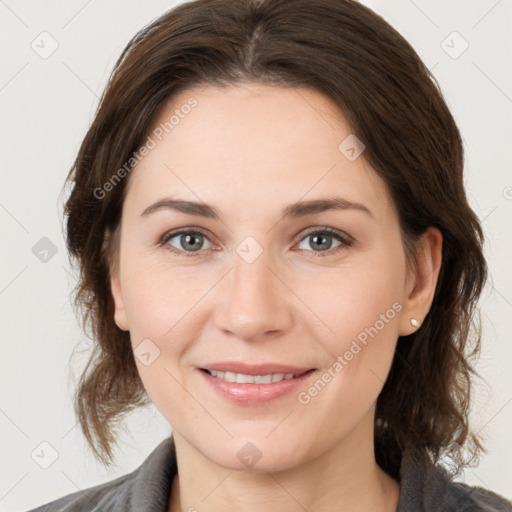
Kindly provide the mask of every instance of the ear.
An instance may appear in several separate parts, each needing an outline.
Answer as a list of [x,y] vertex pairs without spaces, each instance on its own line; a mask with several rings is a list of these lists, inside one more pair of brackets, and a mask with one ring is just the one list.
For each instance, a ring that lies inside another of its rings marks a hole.
[[[128,331],[128,323],[124,306],[124,302],[121,285],[119,271],[120,264],[119,259],[119,240],[114,240],[112,243],[116,246],[110,254],[113,256],[111,261],[108,257],[107,260],[109,267],[109,275],[110,287],[114,304],[114,320],[116,324],[121,330]],[[103,243],[103,250],[106,251],[111,242],[110,242],[111,235],[109,231],[105,235]],[[120,233],[112,235],[118,238],[119,234]]]
[[[442,248],[443,238],[441,233],[436,227],[429,227],[421,237],[419,243],[417,268],[413,270],[408,269],[405,291],[407,297],[403,305],[403,311],[400,322],[400,336],[406,336],[418,330],[424,320],[430,309],[434,296],[442,261]],[[418,327],[411,325],[411,318],[415,318],[418,323]]]

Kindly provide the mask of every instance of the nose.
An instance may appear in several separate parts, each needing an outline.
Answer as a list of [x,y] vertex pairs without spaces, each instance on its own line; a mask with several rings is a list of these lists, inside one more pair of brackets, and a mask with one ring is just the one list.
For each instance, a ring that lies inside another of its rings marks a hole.
[[271,260],[270,251],[264,251],[257,259],[250,263],[235,253],[233,260],[233,267],[220,284],[215,300],[216,306],[214,316],[217,328],[241,340],[250,341],[264,340],[270,337],[274,338],[290,329],[293,321],[292,304],[294,296],[287,284],[284,274]]

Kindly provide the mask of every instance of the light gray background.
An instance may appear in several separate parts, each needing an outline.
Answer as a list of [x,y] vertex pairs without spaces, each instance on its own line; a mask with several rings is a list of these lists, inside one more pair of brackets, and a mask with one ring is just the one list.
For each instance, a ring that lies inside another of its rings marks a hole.
[[[74,377],[83,365],[88,345],[73,314],[69,298],[74,279],[69,268],[60,222],[63,197],[59,195],[66,175],[93,115],[108,75],[123,47],[138,29],[179,2],[120,0],[17,1],[0,0],[0,38],[1,177],[0,198],[1,254],[0,277],[1,346],[0,367],[0,510],[26,510],[63,495],[115,478],[136,468],[161,439],[170,435],[170,427],[154,407],[132,414],[119,440],[118,465],[106,470],[93,459],[74,417],[72,406]],[[485,248],[492,276],[481,299],[484,341],[478,370],[489,384],[478,384],[473,411],[474,428],[484,432],[489,453],[477,467],[466,470],[464,480],[512,497],[512,445],[509,438],[512,421],[512,343],[509,324],[512,313],[512,275],[510,270],[512,201],[511,145],[512,103],[512,2],[508,0],[456,1],[363,1],[383,16],[409,40],[436,75],[463,135],[466,151],[466,185],[471,204],[483,222],[487,240]],[[57,254],[37,257],[31,249],[45,236],[56,246]],[[46,470],[39,466],[50,463],[53,450],[41,442],[49,443],[59,457]],[[83,353],[69,360],[76,345]],[[45,55],[56,42],[59,46],[50,56]],[[470,47],[458,57],[466,42]]]

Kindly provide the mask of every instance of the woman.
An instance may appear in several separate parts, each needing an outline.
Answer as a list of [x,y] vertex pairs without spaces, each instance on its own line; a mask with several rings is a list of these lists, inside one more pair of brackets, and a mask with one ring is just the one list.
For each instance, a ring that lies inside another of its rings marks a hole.
[[512,510],[508,499],[483,488],[457,483],[440,462],[448,457],[458,471],[484,449],[468,422],[472,368],[467,355],[479,348],[480,334],[471,330],[477,302],[487,276],[480,222],[467,202],[463,182],[463,151],[460,133],[431,74],[408,43],[378,15],[356,2],[344,0],[200,0],[179,5],[136,35],[120,57],[69,176],[73,188],[66,205],[68,248],[81,267],[77,299],[97,341],[76,395],[76,409],[84,434],[100,461],[112,462],[116,423],[127,411],[152,401],[172,427],[173,436],[163,441],[137,470],[115,480],[56,500],[35,510],[252,511],[269,509],[325,511]]

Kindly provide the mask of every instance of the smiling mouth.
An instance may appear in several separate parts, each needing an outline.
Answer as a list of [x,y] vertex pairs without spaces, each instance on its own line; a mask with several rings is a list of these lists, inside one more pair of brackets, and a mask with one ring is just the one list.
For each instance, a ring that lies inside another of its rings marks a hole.
[[207,373],[211,376],[217,378],[233,383],[248,384],[270,384],[283,381],[284,380],[290,380],[314,371],[314,368],[300,373],[274,373],[262,375],[251,375],[226,371],[218,371],[201,368],[201,370]]

